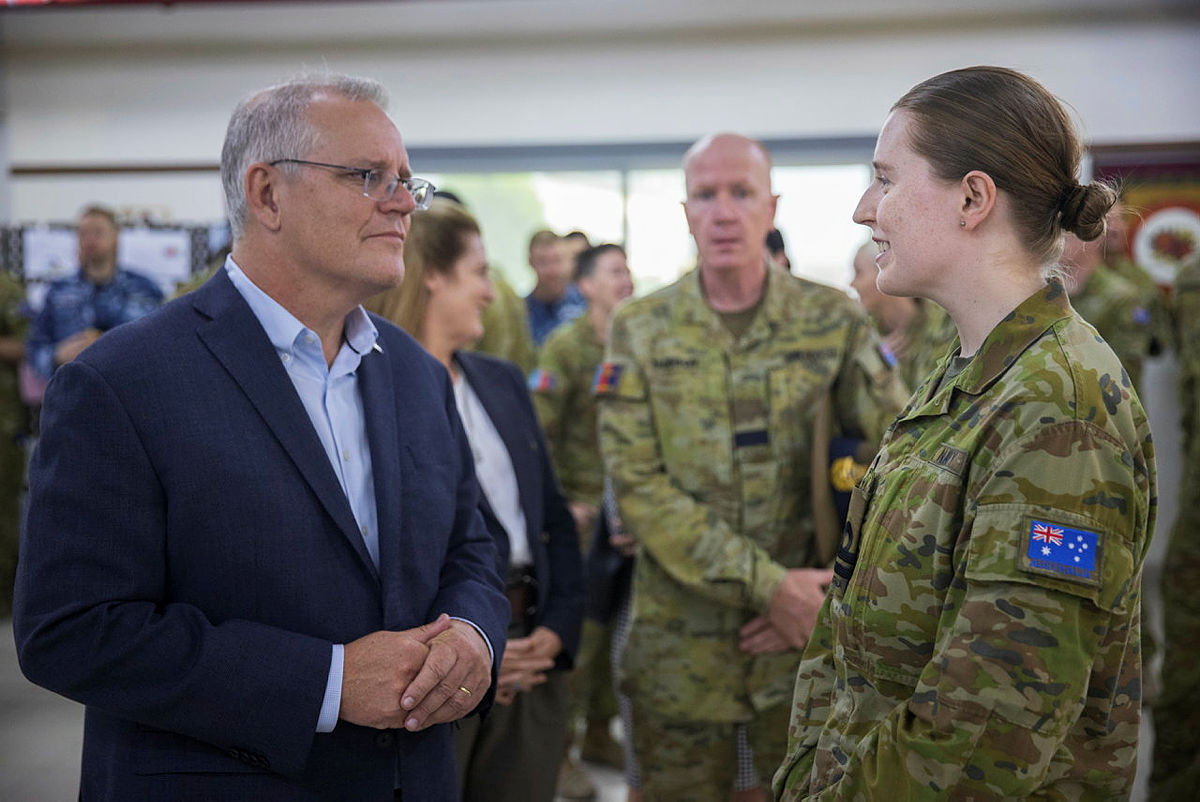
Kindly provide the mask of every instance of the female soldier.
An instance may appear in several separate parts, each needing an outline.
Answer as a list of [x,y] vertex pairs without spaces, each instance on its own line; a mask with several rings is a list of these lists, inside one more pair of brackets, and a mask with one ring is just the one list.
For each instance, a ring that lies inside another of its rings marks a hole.
[[465,350],[483,335],[481,315],[494,296],[477,221],[460,205],[438,197],[427,211],[415,216],[405,246],[406,274],[401,285],[374,298],[365,306],[403,327],[446,366],[453,378],[457,407],[472,450],[481,492],[480,511],[498,546],[513,614],[501,663],[494,706],[484,722],[475,715],[461,721],[455,735],[460,794],[466,802],[552,802],[559,766],[566,747],[568,702],[564,671],[572,666],[579,639],[583,608],[581,557],[573,519],[558,486],[522,371],[511,363]]
[[1063,107],[1039,83],[1011,70],[980,66],[939,75],[912,88],[893,108],[876,143],[874,180],[854,213],[879,246],[877,286],[885,293],[929,297],[950,312],[960,339],[889,429],[871,468],[856,487],[830,593],[798,671],[787,758],[774,779],[776,795],[784,799],[1106,799],[1127,797],[1134,775],[1140,703],[1139,617],[1141,568],[1155,514],[1154,461],[1147,416],[1113,352],[1071,308],[1060,283],[1046,278],[1061,251],[1064,229],[1087,241],[1100,236],[1115,193],[1107,186],[1075,182],[1081,147]]

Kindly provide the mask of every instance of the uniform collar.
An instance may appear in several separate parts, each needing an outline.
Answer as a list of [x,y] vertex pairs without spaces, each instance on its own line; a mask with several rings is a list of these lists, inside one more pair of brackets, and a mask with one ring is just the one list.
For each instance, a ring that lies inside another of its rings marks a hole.
[[[732,342],[732,336],[721,320],[720,315],[707,304],[701,284],[701,272],[698,266],[680,280],[679,300],[674,316],[677,323],[705,328],[712,337],[718,338],[720,342]],[[741,347],[748,347],[761,340],[768,339],[772,333],[786,318],[785,302],[782,283],[792,277],[767,263],[766,268],[766,296],[751,326],[737,343]]]
[[1072,311],[1067,294],[1060,282],[1052,281],[1034,293],[1004,318],[987,336],[972,361],[954,382],[956,387],[972,395],[979,395],[989,386],[1031,345],[1056,323],[1071,316]]
[[914,397],[899,418],[905,420],[947,413],[955,390],[974,396],[981,394],[1005,372],[1027,348],[1035,342],[1054,324],[1070,316],[1072,311],[1067,294],[1059,282],[1050,282],[1030,296],[999,322],[988,335],[971,361],[954,380],[942,387],[940,378],[960,349],[956,347],[942,359],[936,370],[937,380],[930,381],[922,397]]

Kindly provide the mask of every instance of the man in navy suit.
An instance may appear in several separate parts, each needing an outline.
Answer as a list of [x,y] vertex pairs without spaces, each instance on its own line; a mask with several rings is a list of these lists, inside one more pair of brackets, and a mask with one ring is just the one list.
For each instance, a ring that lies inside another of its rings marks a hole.
[[42,437],[31,468],[30,511],[22,545],[14,623],[22,668],[31,680],[87,705],[81,783],[83,799],[359,800],[455,798],[450,723],[489,703],[509,615],[493,544],[477,510],[477,485],[446,370],[400,330],[360,309],[361,300],[400,282],[410,215],[427,204],[433,187],[413,177],[399,132],[383,110],[383,90],[371,81],[329,76],[292,81],[251,96],[234,110],[222,155],[222,176],[235,242],[231,258],[209,283],[145,318],[117,328],[55,374],[45,398]]

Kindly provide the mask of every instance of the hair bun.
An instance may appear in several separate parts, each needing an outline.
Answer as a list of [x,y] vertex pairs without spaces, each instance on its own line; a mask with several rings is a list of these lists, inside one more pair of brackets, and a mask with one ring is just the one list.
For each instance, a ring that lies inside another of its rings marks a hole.
[[1117,193],[1109,186],[1100,182],[1092,182],[1086,185],[1073,184],[1063,191],[1060,206],[1060,225],[1066,231],[1074,233],[1080,240],[1089,241],[1100,237],[1105,232],[1105,217],[1117,200]]

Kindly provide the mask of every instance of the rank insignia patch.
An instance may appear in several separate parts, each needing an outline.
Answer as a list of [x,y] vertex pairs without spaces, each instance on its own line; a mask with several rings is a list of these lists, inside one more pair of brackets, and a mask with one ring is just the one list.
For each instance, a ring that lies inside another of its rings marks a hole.
[[1070,528],[1064,525],[1032,519],[1027,534],[1026,555],[1030,568],[1040,573],[1052,573],[1069,580],[1091,584],[1099,584],[1099,553],[1101,546],[1101,535],[1092,531]]

